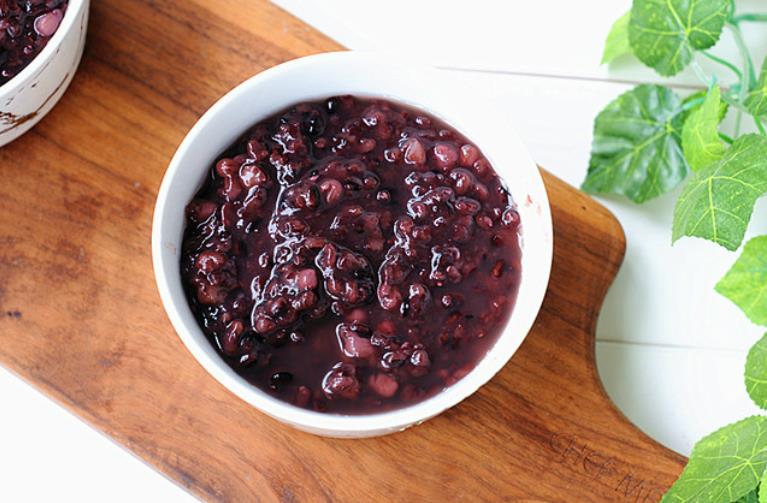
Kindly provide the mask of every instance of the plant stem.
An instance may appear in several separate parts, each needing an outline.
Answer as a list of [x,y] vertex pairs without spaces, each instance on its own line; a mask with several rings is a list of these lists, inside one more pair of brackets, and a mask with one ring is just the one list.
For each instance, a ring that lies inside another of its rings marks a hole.
[[687,111],[692,109],[704,103],[705,99],[705,97],[700,97],[695,99],[685,102],[682,107],[682,111]]
[[692,60],[691,66],[699,80],[701,80],[709,89],[712,85],[712,79],[707,76],[702,68],[696,60]]
[[758,129],[762,135],[767,136],[767,132],[764,125],[759,117],[755,116],[753,116],[754,121]]
[[767,22],[767,14],[747,13],[748,14],[743,14],[733,17],[732,20],[735,24],[742,22]]
[[735,141],[731,137],[721,132],[719,132],[719,137],[724,141],[729,144],[731,144]]
[[743,60],[743,74],[748,80],[742,88],[744,97],[751,85],[757,81],[753,63],[749,50],[745,42],[742,32],[737,24],[729,23],[728,24],[733,34],[740,53]]
[[742,78],[742,72],[733,64],[707,51],[700,51],[706,57],[726,67],[736,74],[739,80],[743,79]]
[[743,104],[739,100],[739,96],[734,96],[730,93],[722,93],[722,101],[726,102],[730,106],[737,110],[745,113],[750,115],[750,114]]
[[[741,31],[738,25],[732,22],[728,22],[728,26],[732,32],[742,58],[743,64],[743,75],[740,90],[739,103],[743,103],[752,84],[756,82],[756,78],[750,53],[746,45]],[[739,109],[737,114],[735,132],[736,136],[740,134],[743,111]]]

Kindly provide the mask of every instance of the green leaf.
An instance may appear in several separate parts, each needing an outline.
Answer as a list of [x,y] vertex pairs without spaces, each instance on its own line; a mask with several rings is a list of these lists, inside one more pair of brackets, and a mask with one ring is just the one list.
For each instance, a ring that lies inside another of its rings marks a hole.
[[620,96],[606,107],[596,118],[588,175],[581,188],[587,192],[621,194],[638,203],[654,198],[674,188],[685,178],[689,170],[680,145],[681,121],[681,100],[672,90],[656,85],[640,85]]
[[679,478],[665,495],[661,501],[665,503],[676,502],[717,502],[726,503],[736,501],[752,492],[758,486],[767,465],[767,418],[760,416],[753,416],[724,427],[700,440],[694,447],[688,463]]
[[761,236],[752,239],[746,243],[740,256],[733,266],[719,282],[716,286],[716,291],[740,307],[751,321],[759,325],[767,326],[767,236]]
[[750,492],[744,496],[739,499],[738,499],[736,503],[759,503],[758,496],[758,489],[755,489]]
[[738,500],[737,503],[760,503],[759,500],[759,494],[758,489],[754,489],[754,490]]
[[[767,478],[767,470],[761,479],[760,485],[758,489],[758,503],[767,503],[767,484],[765,483]],[[743,502],[746,503],[753,503],[751,502]],[[764,487],[764,490],[761,488]]]
[[766,57],[761,70],[759,79],[755,88],[750,91],[744,103],[746,108],[752,115],[761,116],[767,115],[767,59]]
[[744,496],[739,499],[738,499],[736,503],[759,503],[758,496],[758,489],[755,489],[750,492]]
[[729,13],[730,0],[633,0],[629,30],[630,43],[634,53],[643,63],[653,68],[661,75],[668,76],[677,74],[689,64],[695,51],[710,48],[718,41]]
[[746,362],[745,377],[745,382],[747,391],[753,402],[762,409],[767,409],[767,333],[749,350]]
[[767,191],[767,137],[753,134],[739,137],[726,151],[722,159],[694,173],[693,177],[685,187],[677,201],[674,215],[673,230],[673,242],[684,236],[694,236],[710,240],[732,251],[736,250],[741,244],[756,201],[760,197]]
[[[691,94],[684,98],[682,102],[683,109],[685,109],[682,115],[683,123],[695,111],[699,109],[703,104],[708,94],[708,90],[704,89]],[[725,117],[729,109],[729,104],[725,101],[723,97],[720,97],[719,122],[721,122]],[[699,105],[688,108],[690,103],[696,101],[700,101]]]
[[693,170],[698,170],[720,159],[724,153],[725,147],[718,135],[718,130],[721,96],[719,86],[714,86],[708,93],[702,106],[695,110],[684,123],[682,134],[682,141],[683,151],[690,166]]
[[629,41],[628,29],[630,17],[630,10],[615,21],[607,37],[601,63],[606,64],[618,57],[631,52],[631,47]]

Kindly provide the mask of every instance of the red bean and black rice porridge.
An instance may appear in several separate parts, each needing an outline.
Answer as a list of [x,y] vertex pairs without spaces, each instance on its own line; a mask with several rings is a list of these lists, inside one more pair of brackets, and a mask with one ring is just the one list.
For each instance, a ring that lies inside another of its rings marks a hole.
[[68,2],[64,0],[0,0],[0,85],[4,84],[26,67],[42,50],[57,30],[64,16]]
[[426,113],[383,100],[338,96],[319,102],[301,103],[255,125],[220,157],[188,209],[181,268],[189,303],[207,337],[231,367],[254,385],[283,400],[313,410],[353,415],[400,408],[432,396],[470,372],[501,334],[513,307],[520,279],[520,220],[509,192],[481,151],[455,130]]

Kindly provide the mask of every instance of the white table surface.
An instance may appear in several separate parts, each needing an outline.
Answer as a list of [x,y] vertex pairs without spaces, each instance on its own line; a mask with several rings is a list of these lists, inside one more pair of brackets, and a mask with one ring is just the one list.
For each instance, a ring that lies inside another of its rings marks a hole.
[[[586,171],[593,118],[604,105],[636,83],[662,80],[639,64],[624,60],[609,68],[598,66],[603,40],[613,20],[628,9],[629,0],[538,0],[534,2],[478,0],[472,2],[413,0],[277,0],[277,3],[351,49],[386,51],[396,58],[422,61],[446,68],[446,78],[461,80],[467,90],[467,99],[492,99],[499,113],[512,115],[519,133],[537,161],[571,184],[579,185]],[[669,243],[673,194],[638,208],[619,199],[601,199],[618,217],[627,233],[628,247],[626,261],[607,298],[597,330],[599,372],[612,399],[641,429],[668,446],[686,455],[697,438],[725,423],[756,412],[745,393],[741,374],[746,351],[761,333],[735,307],[712,291],[716,281],[729,267],[736,256],[703,241],[685,240],[672,248]],[[10,373],[0,367],[0,501],[21,502],[54,501],[167,502],[196,501],[190,495]],[[767,32],[761,24],[746,27],[749,44],[767,50]],[[751,234],[767,232],[767,203],[759,203]],[[693,74],[686,72],[672,80],[680,94],[699,84]],[[765,12],[767,5],[758,0],[737,0],[742,9]],[[737,52],[727,36],[721,43],[721,52],[734,58]]]

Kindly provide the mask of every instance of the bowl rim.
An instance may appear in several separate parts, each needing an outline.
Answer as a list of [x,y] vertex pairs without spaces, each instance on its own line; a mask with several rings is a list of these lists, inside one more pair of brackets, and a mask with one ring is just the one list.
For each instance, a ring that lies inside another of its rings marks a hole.
[[[235,373],[217,353],[212,360],[209,352],[212,347],[194,318],[194,326],[190,329],[179,310],[191,311],[186,297],[176,298],[171,291],[170,282],[181,278],[171,278],[163,259],[163,223],[172,182],[183,168],[187,152],[212,120],[229,106],[249,93],[257,93],[260,85],[301,67],[329,63],[366,64],[366,59],[380,63],[382,56],[374,52],[344,51],[313,55],[295,59],[267,69],[246,80],[228,92],[209,108],[186,134],[170,162],[159,189],[152,222],[152,256],[156,282],[164,308],[176,332],[200,365],[218,381],[237,396],[269,416],[305,430],[327,435],[350,436],[362,436],[397,431],[426,420],[459,403],[489,381],[513,356],[529,332],[540,309],[549,280],[553,251],[552,223],[548,196],[537,166],[526,151],[529,168],[536,171],[531,176],[538,194],[537,209],[544,237],[541,250],[535,250],[545,270],[538,279],[541,284],[532,286],[535,295],[524,331],[513,346],[502,347],[499,343],[507,335],[503,332],[468,375],[429,398],[404,407],[384,412],[347,415],[318,412],[304,409],[271,396]],[[418,102],[424,100],[413,100],[413,104],[444,120],[459,131],[463,131],[460,125]],[[408,65],[425,74],[436,75],[438,71],[431,67]],[[492,157],[476,138],[467,135],[488,157]],[[295,103],[308,99],[297,96]],[[258,113],[254,112],[254,125],[258,120]],[[209,349],[202,348],[200,339],[207,345]],[[498,355],[499,347],[504,350],[504,355]],[[197,330],[197,337],[190,332]]]
[[0,96],[13,91],[26,82],[47,64],[63,41],[66,36],[75,24],[75,20],[79,18],[83,10],[89,4],[90,0],[69,0],[66,11],[59,26],[54,34],[40,53],[36,55],[28,65],[4,84],[0,85]]

